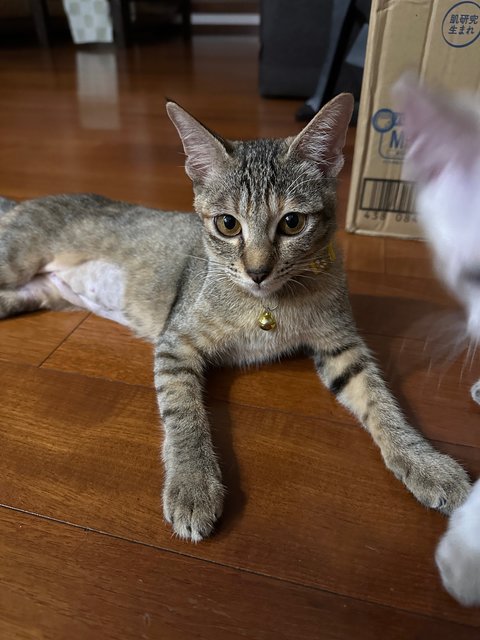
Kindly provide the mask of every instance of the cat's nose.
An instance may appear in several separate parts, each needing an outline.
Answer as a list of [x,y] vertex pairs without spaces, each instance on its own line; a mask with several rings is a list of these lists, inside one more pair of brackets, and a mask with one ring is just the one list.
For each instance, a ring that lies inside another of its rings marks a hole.
[[253,281],[257,284],[259,284],[267,278],[271,271],[270,269],[266,268],[263,268],[259,269],[247,269],[247,273]]

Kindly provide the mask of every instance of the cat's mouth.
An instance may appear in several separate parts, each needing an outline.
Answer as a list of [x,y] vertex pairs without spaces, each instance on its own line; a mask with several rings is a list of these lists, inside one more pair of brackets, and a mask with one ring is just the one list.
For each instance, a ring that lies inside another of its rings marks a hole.
[[259,283],[254,282],[251,278],[243,278],[238,282],[242,288],[252,295],[261,299],[271,295],[279,291],[285,283],[274,277],[270,277]]
[[248,286],[248,291],[256,297],[263,298],[275,292],[278,289],[267,284],[259,284],[253,283]]

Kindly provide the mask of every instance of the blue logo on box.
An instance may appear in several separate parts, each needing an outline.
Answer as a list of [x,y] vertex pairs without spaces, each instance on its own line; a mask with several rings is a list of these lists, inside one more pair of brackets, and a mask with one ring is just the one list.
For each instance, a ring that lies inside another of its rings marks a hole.
[[388,108],[381,108],[372,116],[372,125],[375,131],[380,134],[378,153],[383,159],[394,162],[400,162],[403,160],[405,148],[405,135],[403,129],[403,115]]
[[445,15],[442,24],[442,34],[443,38],[448,45],[457,48],[461,48],[466,47],[474,43],[480,35],[480,6],[477,2],[471,1],[462,1],[452,6]]

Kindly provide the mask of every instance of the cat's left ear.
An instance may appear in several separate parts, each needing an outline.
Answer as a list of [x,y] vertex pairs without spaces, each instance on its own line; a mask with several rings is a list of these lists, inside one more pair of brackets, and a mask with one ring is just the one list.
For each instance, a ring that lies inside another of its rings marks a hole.
[[229,158],[229,144],[207,128],[181,107],[173,101],[167,101],[166,108],[168,115],[177,129],[183,145],[186,156],[185,169],[187,174],[195,184],[203,183],[210,176],[225,165]]
[[344,93],[337,96],[324,106],[321,110],[310,122],[291,142],[289,146],[288,155],[293,154],[314,162],[326,177],[336,177],[343,166],[344,159],[342,151],[344,146],[349,123],[352,115],[354,104],[353,95]]

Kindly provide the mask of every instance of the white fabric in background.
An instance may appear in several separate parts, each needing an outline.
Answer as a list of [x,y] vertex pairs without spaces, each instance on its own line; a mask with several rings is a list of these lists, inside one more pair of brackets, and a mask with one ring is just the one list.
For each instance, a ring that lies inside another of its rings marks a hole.
[[109,4],[107,0],[63,0],[64,9],[67,15],[73,40],[75,44],[80,44],[92,42],[113,42],[113,31]]

